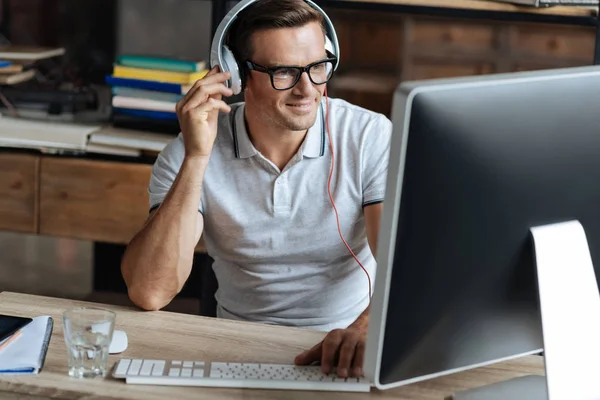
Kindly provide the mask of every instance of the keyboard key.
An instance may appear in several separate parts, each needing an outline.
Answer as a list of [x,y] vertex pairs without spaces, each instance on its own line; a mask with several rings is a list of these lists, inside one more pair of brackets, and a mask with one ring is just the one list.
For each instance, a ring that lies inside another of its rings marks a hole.
[[180,360],[176,361],[171,361],[171,365],[176,366],[181,366],[182,362],[183,361],[179,361]]
[[192,375],[192,369],[190,368],[182,368],[181,372],[181,376],[184,377],[191,377]]
[[120,360],[120,361],[115,372],[115,374],[120,375],[124,375],[126,374],[128,369],[131,362],[131,360],[127,359],[123,359],[125,360]]
[[132,375],[134,376],[139,374],[139,371],[142,365],[142,360],[138,359],[134,359],[133,361],[132,359],[131,365],[127,373],[128,375]]
[[195,361],[194,364],[195,367],[202,367],[202,369],[205,365],[206,364],[202,361]]
[[194,362],[190,361],[184,361],[183,363],[183,367],[188,368],[192,368],[194,366]]
[[145,360],[143,363],[139,373],[139,375],[144,376],[150,376],[152,370],[153,364],[151,361]]
[[154,364],[152,371],[152,376],[161,376],[163,375],[163,371],[165,366],[165,362],[163,361],[155,361]]
[[197,368],[193,370],[193,377],[203,377],[204,375],[204,369],[200,368]]

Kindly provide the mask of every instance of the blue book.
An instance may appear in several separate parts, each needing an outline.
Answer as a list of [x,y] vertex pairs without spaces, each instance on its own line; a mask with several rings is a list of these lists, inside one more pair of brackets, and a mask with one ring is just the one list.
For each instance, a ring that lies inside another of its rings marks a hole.
[[118,86],[157,91],[162,92],[180,94],[186,94],[192,85],[186,85],[171,83],[137,79],[115,77],[111,75],[107,75],[105,78],[105,83],[109,86]]
[[147,110],[138,109],[120,108],[115,107],[113,110],[114,113],[123,114],[139,117],[152,119],[167,120],[177,120],[177,114],[174,112]]

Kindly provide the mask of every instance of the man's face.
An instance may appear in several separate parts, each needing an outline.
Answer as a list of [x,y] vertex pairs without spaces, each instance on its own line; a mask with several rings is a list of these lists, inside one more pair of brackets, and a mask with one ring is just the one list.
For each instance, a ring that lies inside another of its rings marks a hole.
[[[302,74],[300,80],[293,88],[286,90],[275,90],[272,85],[269,74],[251,70],[247,81],[245,95],[246,107],[252,112],[256,112],[263,123],[286,130],[297,131],[303,131],[309,128],[315,123],[319,104],[325,89],[325,85],[314,85],[306,73]],[[303,66],[326,58],[324,43],[324,36],[321,26],[316,21],[300,27],[271,29],[257,32],[252,37],[253,51],[251,61],[267,68],[273,68],[279,66]]]

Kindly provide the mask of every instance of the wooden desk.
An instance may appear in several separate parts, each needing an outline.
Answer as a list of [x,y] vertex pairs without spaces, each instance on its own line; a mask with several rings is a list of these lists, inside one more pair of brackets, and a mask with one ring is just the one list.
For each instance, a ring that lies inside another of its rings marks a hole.
[[[117,312],[116,327],[127,332],[129,341],[129,348],[120,355],[108,356],[111,367],[119,358],[194,359],[212,361],[228,361],[278,363],[291,363],[298,353],[312,346],[323,338],[325,333],[294,328],[244,323],[165,312],[144,312],[129,308],[100,305]],[[342,395],[338,392],[316,392],[268,390],[146,386],[128,385],[123,381],[111,378],[90,380],[80,380],[68,377],[61,315],[65,309],[91,303],[3,292],[0,295],[0,313],[32,317],[42,315],[52,315],[55,323],[52,337],[44,368],[39,375],[27,376],[0,376],[0,399],[15,393],[22,393],[24,399],[56,398],[81,399],[170,399],[227,399],[236,398],[271,399],[278,398],[301,399],[337,399]],[[446,396],[460,390],[476,387],[529,374],[543,374],[543,358],[536,355],[381,392],[373,389],[370,393],[343,393],[343,399],[364,399],[368,398],[426,400],[441,400]]]

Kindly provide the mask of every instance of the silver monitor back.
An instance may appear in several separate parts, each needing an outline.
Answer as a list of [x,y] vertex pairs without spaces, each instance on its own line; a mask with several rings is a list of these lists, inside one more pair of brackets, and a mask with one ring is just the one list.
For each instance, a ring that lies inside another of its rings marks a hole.
[[533,226],[574,219],[581,221],[586,230],[592,257],[600,257],[600,99],[600,67],[574,68],[402,83],[395,92],[392,115],[394,132],[391,144],[386,193],[377,249],[377,267],[366,348],[365,375],[381,390],[540,352],[543,347],[534,262],[529,229]]

